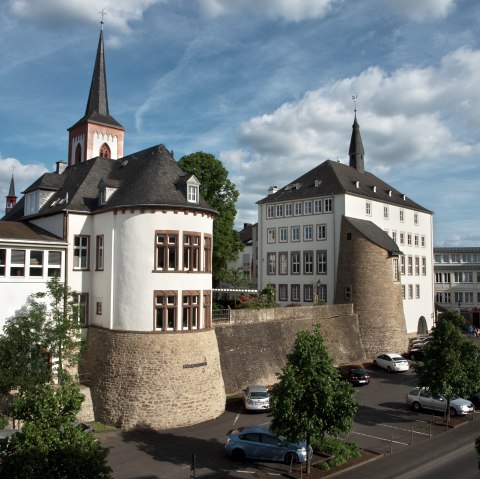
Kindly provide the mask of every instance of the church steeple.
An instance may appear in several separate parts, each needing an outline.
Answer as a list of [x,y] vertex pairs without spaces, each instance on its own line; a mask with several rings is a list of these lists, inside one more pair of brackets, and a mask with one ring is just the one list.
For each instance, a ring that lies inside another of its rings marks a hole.
[[7,213],[10,209],[14,207],[16,203],[17,197],[15,194],[14,177],[13,173],[12,173],[8,195],[6,197],[6,205],[5,212]]
[[103,18],[104,12],[102,12],[102,20],[94,68],[85,114],[78,122],[69,129],[69,165],[80,163],[95,157],[102,156],[113,159],[117,159],[123,157],[123,141],[125,128],[111,116],[109,112],[106,75],[103,34]]
[[355,111],[354,122],[352,126],[352,133],[349,150],[349,159],[350,157],[349,166],[356,168],[359,172],[364,173],[364,150],[359,127],[356,116],[356,100],[357,96],[356,95],[352,97],[355,103]]

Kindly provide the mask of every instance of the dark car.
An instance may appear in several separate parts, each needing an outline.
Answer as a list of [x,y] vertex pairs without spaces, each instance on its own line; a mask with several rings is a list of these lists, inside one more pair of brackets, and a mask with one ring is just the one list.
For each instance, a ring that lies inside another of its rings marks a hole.
[[353,385],[357,386],[369,384],[370,380],[370,376],[368,372],[364,369],[358,366],[342,366],[338,368],[341,378],[348,381]]
[[475,407],[476,408],[480,408],[480,392],[474,392],[476,393],[472,393],[469,397],[469,400],[472,402]]

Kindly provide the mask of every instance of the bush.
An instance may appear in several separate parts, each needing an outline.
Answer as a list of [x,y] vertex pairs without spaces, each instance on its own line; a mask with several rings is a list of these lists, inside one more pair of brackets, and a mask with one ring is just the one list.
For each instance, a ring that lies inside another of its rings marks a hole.
[[334,467],[338,467],[342,465],[350,459],[360,457],[362,454],[360,449],[356,444],[333,437],[325,437],[323,441],[317,440],[312,440],[312,447],[318,452],[332,457],[327,461],[323,461],[317,464],[316,467],[322,470],[327,470]]
[[0,415],[0,429],[3,429],[8,425],[9,421],[8,417],[4,415]]

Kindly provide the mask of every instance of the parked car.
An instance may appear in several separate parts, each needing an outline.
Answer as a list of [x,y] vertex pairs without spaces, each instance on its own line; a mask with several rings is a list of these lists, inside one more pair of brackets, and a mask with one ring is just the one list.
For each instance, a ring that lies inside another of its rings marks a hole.
[[400,355],[396,353],[384,353],[376,357],[373,361],[373,365],[380,367],[390,372],[401,372],[409,370],[409,365],[408,361]]
[[268,388],[265,386],[261,386],[258,385],[254,386],[248,386],[243,392],[243,398],[244,406],[247,411],[265,411],[270,409],[270,396]]
[[351,365],[349,366],[339,366],[338,370],[342,379],[349,381],[353,385],[366,385],[370,383],[370,376],[366,370],[358,366]]
[[[306,462],[307,455],[305,442],[299,443],[293,443],[289,442],[283,437],[274,435],[267,426],[248,426],[230,430],[227,434],[227,441],[225,447],[226,454],[236,460],[252,459],[283,462],[287,464],[294,464]],[[312,449],[310,448],[310,457],[312,454]]]
[[[419,411],[423,409],[445,412],[447,405],[447,399],[442,395],[437,393],[433,393],[427,388],[419,388],[417,387],[406,394],[406,401],[407,405],[411,406],[415,411]],[[464,415],[469,413],[473,413],[474,407],[471,401],[455,396],[451,396],[450,401],[450,416]]]
[[411,359],[413,361],[424,361],[425,355],[424,349],[422,348],[414,348],[416,349],[411,349],[408,354],[409,359]]
[[472,393],[469,397],[469,400],[473,403],[474,407],[479,408],[480,408],[480,392],[474,392],[476,393]]

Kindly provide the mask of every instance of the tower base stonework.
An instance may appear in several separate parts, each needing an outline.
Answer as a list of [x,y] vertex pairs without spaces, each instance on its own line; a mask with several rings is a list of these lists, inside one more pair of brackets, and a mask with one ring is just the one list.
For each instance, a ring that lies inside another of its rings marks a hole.
[[84,365],[81,369],[80,378],[86,385],[90,386],[95,420],[123,428],[148,427],[155,429],[165,429],[191,425],[215,418],[224,412],[226,399],[216,336],[213,329],[168,334],[114,331],[91,326],[88,331],[87,347],[84,353]]

